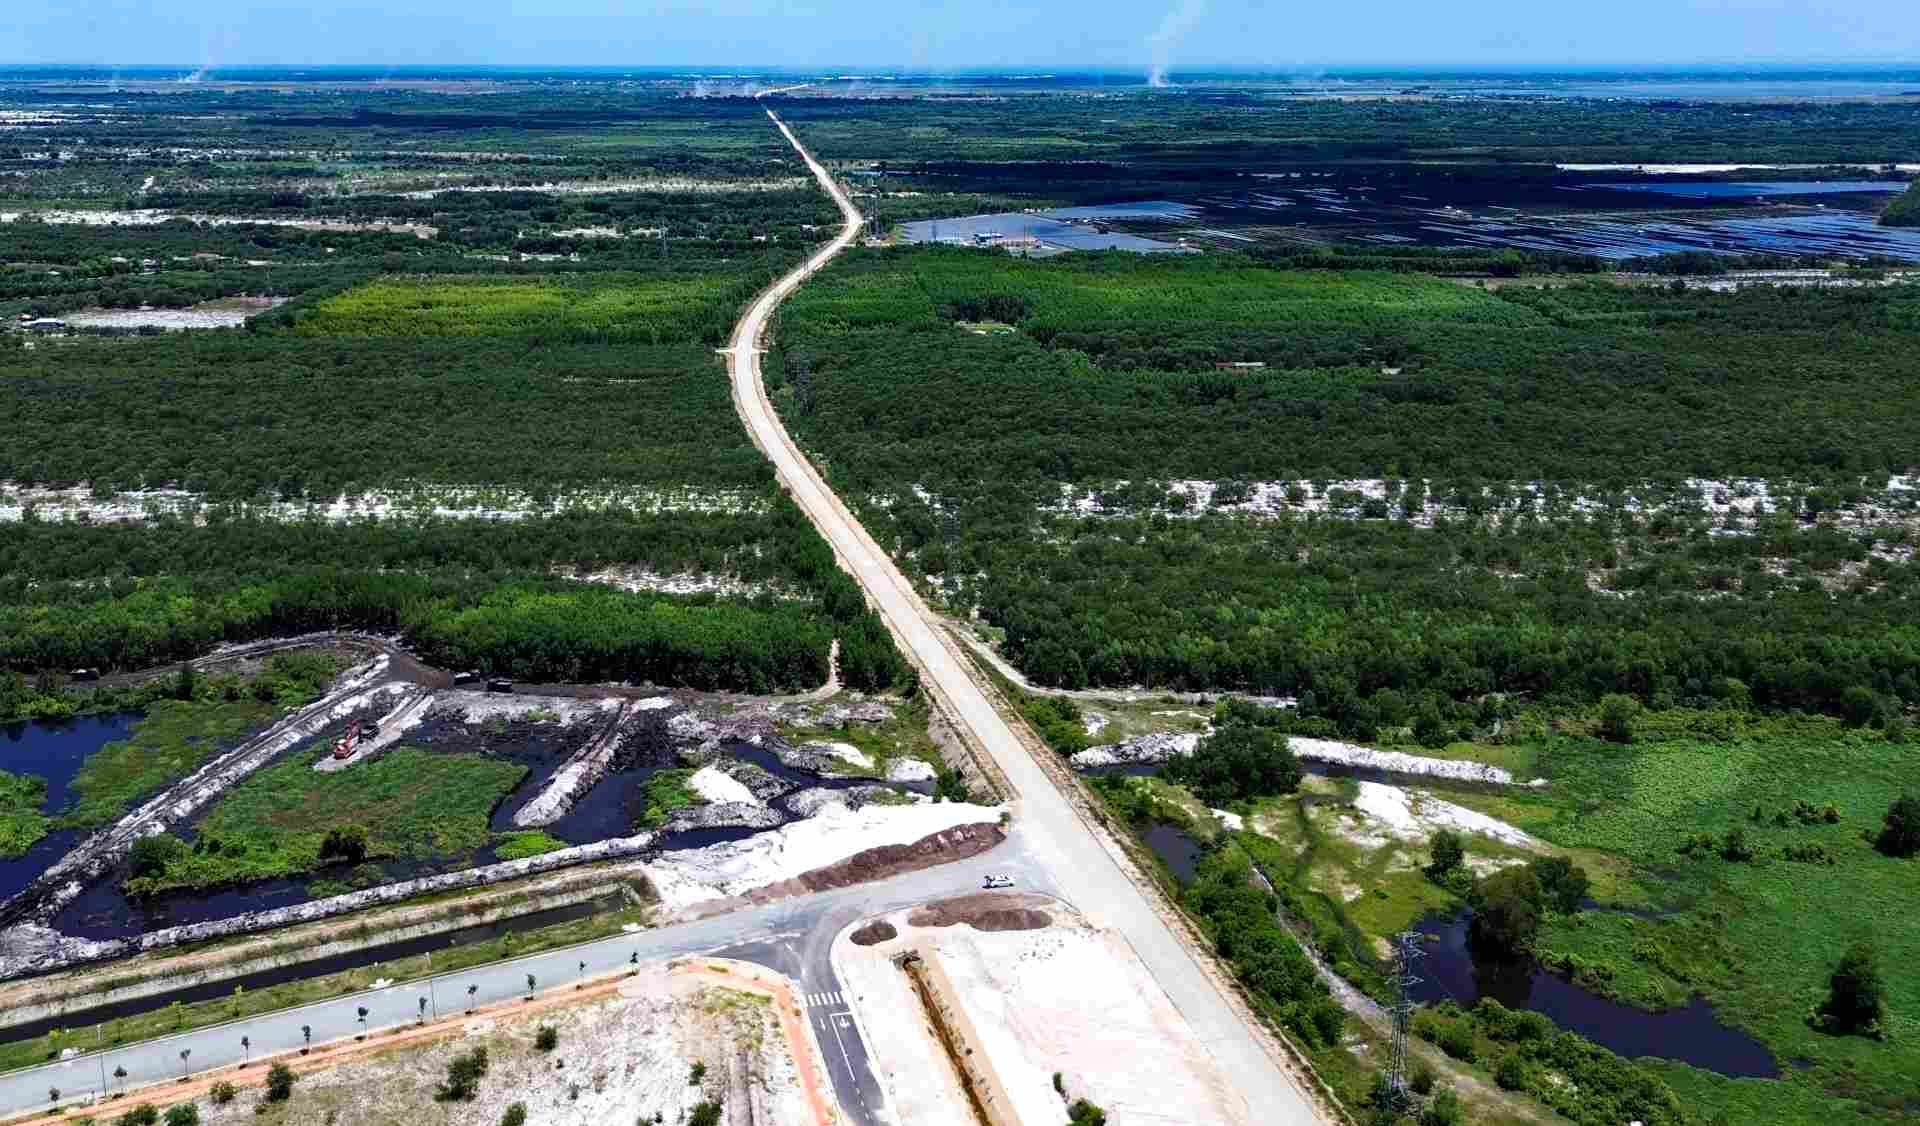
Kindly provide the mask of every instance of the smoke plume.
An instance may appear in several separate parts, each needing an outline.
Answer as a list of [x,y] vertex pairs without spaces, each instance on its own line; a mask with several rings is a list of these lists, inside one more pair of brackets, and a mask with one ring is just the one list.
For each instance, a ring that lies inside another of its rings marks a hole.
[[1159,88],[1171,85],[1168,74],[1173,54],[1205,13],[1206,0],[1179,0],[1178,4],[1165,15],[1158,28],[1147,40],[1152,56],[1152,62],[1148,80],[1150,86]]

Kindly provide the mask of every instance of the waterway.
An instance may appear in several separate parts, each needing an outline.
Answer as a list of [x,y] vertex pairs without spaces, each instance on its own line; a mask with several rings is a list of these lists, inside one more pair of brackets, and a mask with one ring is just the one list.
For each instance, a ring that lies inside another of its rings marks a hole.
[[30,1039],[57,1028],[77,1028],[163,1008],[174,1002],[191,1003],[232,995],[237,988],[252,990],[380,964],[399,959],[487,941],[587,917],[624,906],[625,898],[616,892],[600,898],[424,936],[415,937],[175,989],[161,993],[63,1013],[58,1016],[0,1028],[0,1043]]
[[1538,1011],[1558,1025],[1630,1059],[1646,1056],[1675,1060],[1731,1077],[1776,1077],[1780,1070],[1771,1053],[1759,1041],[1720,1022],[1707,1002],[1695,996],[1686,1006],[1652,1012],[1604,998],[1545,970],[1530,960],[1513,963],[1475,961],[1469,948],[1467,911],[1453,916],[1429,916],[1418,921],[1414,928],[1434,939],[1421,945],[1426,955],[1413,969],[1420,980],[1413,990],[1415,999],[1428,1004],[1449,998],[1468,1008],[1482,997],[1492,997],[1510,1009]]
[[[53,815],[66,806],[72,796],[71,785],[86,758],[111,742],[126,738],[140,713],[122,712],[78,717],[58,722],[41,721],[0,726],[0,768],[11,773],[40,776],[48,785],[42,811]],[[74,829],[55,829],[16,859],[0,859],[0,901],[14,895],[79,842],[83,833]]]

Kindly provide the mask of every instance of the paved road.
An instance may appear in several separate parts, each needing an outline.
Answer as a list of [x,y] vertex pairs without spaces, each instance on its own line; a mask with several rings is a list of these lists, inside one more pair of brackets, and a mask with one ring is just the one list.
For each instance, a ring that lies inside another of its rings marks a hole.
[[1248,1101],[1252,1119],[1266,1123],[1313,1123],[1321,1120],[1316,1105],[1262,1045],[1183,943],[1014,735],[974,678],[971,669],[908,582],[819,476],[784,429],[764,392],[758,346],[774,310],[788,294],[855,240],[862,218],[847,196],[776,114],[769,115],[843,213],[844,227],[835,239],[758,298],[739,323],[727,349],[735,404],[756,443],[774,463],[778,476],[858,581],[981,746],[991,755],[1018,794],[1017,818],[1030,845],[1059,882],[1061,894],[1091,918],[1121,932]]
[[[470,1002],[486,1005],[526,995],[529,973],[541,991],[642,963],[707,953],[763,964],[795,979],[807,1001],[839,1103],[857,1126],[889,1126],[882,1095],[829,959],[832,938],[859,919],[978,889],[987,872],[1011,872],[1024,886],[1051,892],[1049,879],[1016,826],[1008,841],[985,855],[864,885],[813,894],[680,925],[613,936],[557,950],[319,1002],[0,1075],[0,1115],[46,1105],[49,1088],[58,1088],[67,1101],[105,1088],[114,1091],[244,1062],[248,1058],[300,1048],[307,1025],[316,1044],[462,1009]],[[128,1072],[123,1082],[112,1075],[121,1066]]]

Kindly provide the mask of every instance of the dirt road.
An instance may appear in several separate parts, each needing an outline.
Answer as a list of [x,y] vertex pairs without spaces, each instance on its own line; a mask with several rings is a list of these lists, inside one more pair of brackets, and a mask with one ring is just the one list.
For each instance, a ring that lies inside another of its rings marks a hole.
[[1203,965],[1151,896],[1138,883],[1115,845],[1103,838],[1010,727],[974,676],[971,664],[903,576],[811,466],[782,426],[766,395],[760,368],[760,341],[778,303],[854,241],[863,221],[847,195],[771,110],[769,115],[840,209],[846,222],[837,237],[759,297],[738,324],[727,349],[735,405],[754,440],[773,462],[779,477],[875,604],[899,642],[920,669],[924,683],[979,747],[992,757],[1017,792],[1016,817],[1063,895],[1097,923],[1121,932],[1257,1114],[1263,1122],[1301,1124],[1329,1121],[1267,1036],[1234,1001],[1212,967]]

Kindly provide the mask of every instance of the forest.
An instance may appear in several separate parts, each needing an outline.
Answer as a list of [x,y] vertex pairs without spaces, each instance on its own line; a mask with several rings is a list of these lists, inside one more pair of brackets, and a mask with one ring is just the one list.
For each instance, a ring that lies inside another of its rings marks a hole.
[[1882,214],[1881,221],[1885,225],[1903,227],[1920,226],[1920,181],[1916,181],[1905,193],[1893,199]]
[[[763,515],[708,513],[577,513],[506,523],[486,519],[347,523],[215,519],[201,526],[182,518],[110,526],[30,520],[0,527],[0,671],[146,668],[203,653],[219,642],[342,627],[402,632],[429,663],[552,682],[629,679],[679,686],[765,692],[818,686],[826,678],[828,643],[839,637],[843,681],[869,689],[906,683],[907,669],[850,578],[837,568],[831,550],[783,495],[767,495]],[[765,587],[749,599],[635,592],[550,577],[555,565],[590,570],[625,565],[670,572],[717,572]],[[0,695],[4,715],[24,714],[33,696],[22,686]]]
[[[1884,528],[1844,534],[1818,521],[1841,494],[1872,498],[1919,461],[1920,386],[1902,360],[1920,346],[1920,289],[1705,291],[1603,285],[1485,290],[1423,276],[1271,268],[1226,254],[1187,259],[1092,254],[1041,263],[942,249],[860,253],[797,294],[785,311],[770,381],[784,415],[848,495],[887,498],[863,509],[920,573],[938,577],[956,613],[978,610],[1025,673],[1046,684],[1224,688],[1301,696],[1304,709],[1356,737],[1431,715],[1434,731],[1472,718],[1473,701],[1493,691],[1582,701],[1624,692],[1648,701],[1737,695],[1763,708],[1824,710],[1870,724],[1920,701],[1908,532],[1891,513]],[[1800,481],[1795,511],[1754,525],[1567,503],[1694,475]],[[1201,478],[1246,496],[1253,481],[1296,481],[1303,500],[1345,477],[1386,479],[1390,497],[1324,516],[1195,517],[1168,482]],[[1462,511],[1427,528],[1406,518],[1428,496],[1454,498]],[[1554,506],[1513,503],[1514,486],[1553,481]],[[1064,512],[1062,487],[1092,492],[1105,511]],[[985,319],[1011,324],[1016,333],[980,337],[955,326]],[[1265,368],[1218,371],[1219,362],[1261,362]]]

